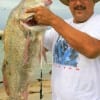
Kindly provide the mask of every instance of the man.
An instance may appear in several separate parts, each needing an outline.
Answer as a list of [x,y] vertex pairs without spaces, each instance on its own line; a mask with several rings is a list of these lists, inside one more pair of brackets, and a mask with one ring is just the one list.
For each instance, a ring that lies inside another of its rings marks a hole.
[[44,39],[44,47],[49,50],[52,50],[53,56],[52,77],[52,100],[100,100],[100,27],[100,15],[95,15],[94,13],[94,9],[95,3],[99,2],[100,0],[60,0],[62,3],[68,6],[73,16],[73,18],[66,20],[65,21],[60,18],[54,14],[49,10],[47,8],[41,7],[33,8],[26,11],[27,13],[31,13],[33,12],[35,13],[35,17],[38,23],[38,24],[49,25],[53,27],[54,28],[46,32]]

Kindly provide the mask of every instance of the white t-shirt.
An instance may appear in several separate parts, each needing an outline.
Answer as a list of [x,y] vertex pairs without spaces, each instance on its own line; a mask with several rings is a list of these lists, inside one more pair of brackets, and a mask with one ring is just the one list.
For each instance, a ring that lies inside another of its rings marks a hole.
[[[48,31],[47,31],[45,35],[44,41],[44,45],[48,50],[52,51],[53,57],[52,76],[52,99],[55,100],[100,100],[100,56],[99,56],[94,59],[90,59],[81,54],[73,49],[64,39],[63,37],[59,36],[57,32],[53,29],[52,29]],[[100,15],[93,15],[88,21],[79,24],[73,23],[73,19],[69,19],[67,22],[72,26],[79,30],[84,32],[92,37],[96,38],[96,39],[100,40]],[[71,34],[69,31],[68,34]]]

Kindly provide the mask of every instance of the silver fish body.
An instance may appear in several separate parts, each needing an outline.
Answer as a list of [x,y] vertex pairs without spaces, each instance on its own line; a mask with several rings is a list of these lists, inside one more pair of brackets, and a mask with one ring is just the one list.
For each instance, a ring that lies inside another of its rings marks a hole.
[[24,7],[27,8],[31,5],[32,7],[36,5],[36,6],[39,5],[43,4],[45,7],[43,0],[22,0],[20,4],[12,11],[8,19],[6,27],[4,31],[4,50],[5,54],[4,57],[3,70],[3,74],[5,89],[7,93],[9,96],[9,100],[28,100],[28,96],[27,89],[29,84],[32,79],[36,79],[34,77],[34,73],[35,73],[37,69],[39,69],[40,64],[39,61],[39,53],[41,49],[41,45],[42,37],[46,29],[46,27],[42,26],[33,26],[32,30],[26,28],[21,25],[20,20],[20,19],[24,18],[21,16],[27,16],[22,13]]

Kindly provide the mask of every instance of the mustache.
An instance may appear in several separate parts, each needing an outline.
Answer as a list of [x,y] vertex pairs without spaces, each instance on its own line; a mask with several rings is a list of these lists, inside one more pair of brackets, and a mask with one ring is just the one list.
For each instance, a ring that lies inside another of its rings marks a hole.
[[79,5],[77,6],[76,7],[75,5],[74,10],[85,10],[87,8],[85,6]]

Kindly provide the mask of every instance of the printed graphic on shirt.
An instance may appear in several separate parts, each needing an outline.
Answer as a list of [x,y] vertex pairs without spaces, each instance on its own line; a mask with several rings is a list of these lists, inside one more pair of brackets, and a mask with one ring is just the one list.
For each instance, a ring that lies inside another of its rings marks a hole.
[[55,63],[63,65],[72,66],[77,67],[77,60],[78,54],[74,49],[70,47],[68,43],[61,37],[59,37],[55,45],[53,57],[54,64]]

